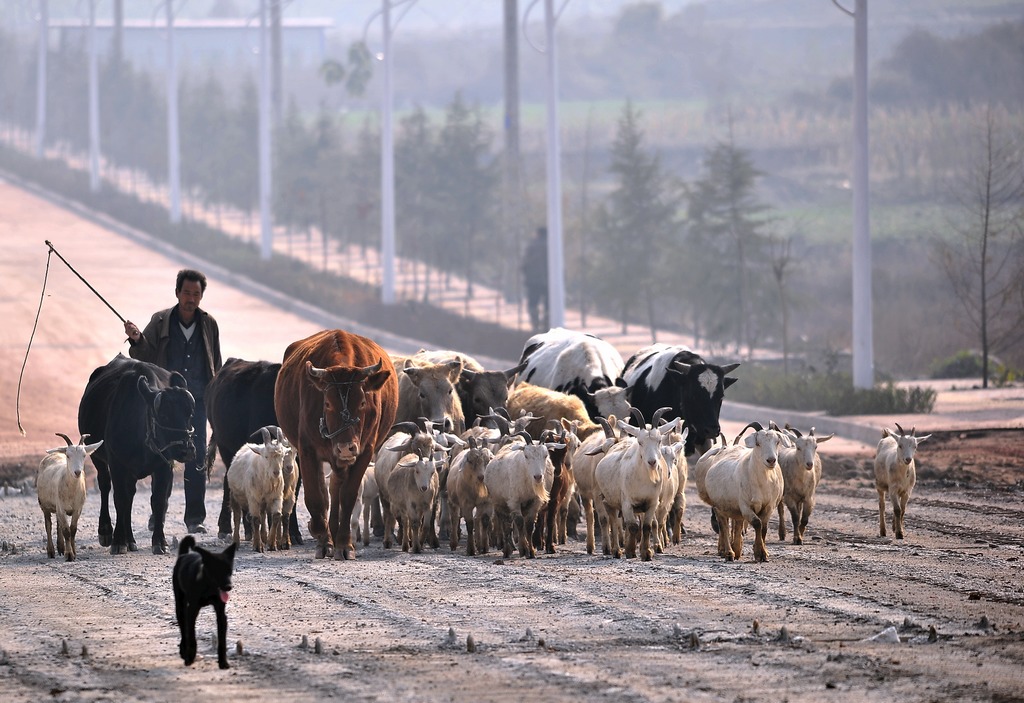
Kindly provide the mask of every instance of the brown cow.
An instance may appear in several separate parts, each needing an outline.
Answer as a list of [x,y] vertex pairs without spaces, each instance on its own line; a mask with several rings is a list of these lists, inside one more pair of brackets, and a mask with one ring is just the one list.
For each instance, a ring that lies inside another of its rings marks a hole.
[[[311,516],[309,530],[318,543],[315,557],[323,558],[332,553],[335,559],[355,559],[350,520],[363,476],[378,447],[382,444],[394,421],[398,403],[398,383],[394,367],[385,351],[370,339],[340,330],[325,330],[290,344],[286,350],[275,387],[275,408],[279,424],[297,451],[306,504]],[[327,487],[323,470],[323,461],[331,464],[329,512]]]

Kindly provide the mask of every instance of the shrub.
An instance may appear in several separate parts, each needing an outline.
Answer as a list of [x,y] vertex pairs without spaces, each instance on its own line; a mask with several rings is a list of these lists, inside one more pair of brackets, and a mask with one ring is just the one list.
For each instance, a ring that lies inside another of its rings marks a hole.
[[733,400],[772,407],[802,411],[824,411],[830,415],[903,414],[930,413],[934,407],[936,394],[934,390],[920,387],[900,388],[890,381],[881,386],[870,389],[854,389],[851,375],[844,373],[819,374],[815,373],[786,375],[773,370],[755,367],[742,367],[735,374],[741,380],[730,389],[729,398]]
[[929,376],[934,379],[945,379],[982,378],[982,356],[976,351],[963,350],[950,357],[937,361],[933,366]]

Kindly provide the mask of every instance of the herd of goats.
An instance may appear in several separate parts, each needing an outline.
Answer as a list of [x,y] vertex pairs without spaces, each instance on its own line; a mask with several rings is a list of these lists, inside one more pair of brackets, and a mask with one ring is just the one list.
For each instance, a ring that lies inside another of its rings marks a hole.
[[[453,552],[460,547],[464,525],[467,555],[494,550],[533,558],[539,548],[553,554],[584,516],[587,554],[594,554],[598,528],[603,554],[648,559],[681,539],[686,484],[692,480],[701,499],[711,507],[720,557],[739,560],[747,525],[754,529],[753,559],[767,562],[766,535],[770,516],[778,511],[779,539],[786,539],[785,509],[789,510],[794,544],[802,543],[822,473],[816,445],[833,437],[752,422],[730,443],[720,431],[719,414],[725,390],[737,379],[727,376],[740,364],[714,365],[685,347],[653,343],[624,361],[612,345],[592,335],[556,328],[528,339],[517,367],[489,372],[468,355],[451,351],[422,351],[409,357],[390,356],[371,340],[340,330],[327,330],[290,344],[281,363],[229,359],[211,382],[204,400],[212,431],[206,462],[211,469],[218,451],[227,469],[218,531],[223,539],[250,539],[255,551],[286,549],[302,540],[294,510],[298,489],[303,488],[318,558],[353,559],[357,540],[368,546],[375,529],[388,549],[393,540],[414,553],[447,539]],[[37,491],[46,526],[48,556],[75,559],[77,525],[86,498],[85,461],[91,454],[101,494],[100,543],[116,554],[136,549],[130,518],[136,480],[153,477],[153,552],[167,553],[163,530],[174,462],[190,458],[192,398],[174,374],[120,355],[92,374],[78,413],[82,439],[48,451],[38,467]],[[881,536],[886,535],[885,502],[890,495],[894,537],[902,540],[907,503],[915,483],[915,450],[926,437],[884,429],[874,462]],[[113,487],[117,524],[112,528],[107,497]]]

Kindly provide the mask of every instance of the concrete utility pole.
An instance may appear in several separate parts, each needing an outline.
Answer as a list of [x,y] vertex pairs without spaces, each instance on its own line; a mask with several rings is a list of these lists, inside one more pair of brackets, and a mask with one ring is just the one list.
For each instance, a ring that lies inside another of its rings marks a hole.
[[39,31],[37,69],[37,89],[35,143],[35,153],[38,159],[43,157],[45,147],[47,95],[48,24],[48,0],[39,0]]
[[547,91],[547,217],[548,239],[548,301],[549,323],[551,327],[560,327],[565,325],[565,312],[561,186],[560,142],[559,130],[558,101],[557,48],[555,34],[555,26],[557,21],[552,0],[544,0],[545,9],[546,61],[548,82]]
[[[518,253],[523,229],[520,219],[521,208],[520,167],[520,146],[518,38],[518,15],[517,0],[504,0],[504,92],[505,112],[504,125],[505,147],[503,201],[504,244],[506,261],[519,261]],[[506,294],[519,291],[518,280],[519,271],[517,266],[512,273],[513,280],[506,284]]]
[[166,0],[167,32],[167,70],[166,81],[168,116],[168,156],[169,210],[171,223],[178,224],[181,220],[181,196],[178,87],[178,71],[175,42],[173,0]]
[[259,84],[259,195],[261,222],[261,260],[271,260],[273,248],[273,234],[271,212],[272,195],[271,186],[271,123],[270,94],[270,63],[268,33],[268,15],[267,0],[260,0]]
[[95,12],[96,0],[89,0],[88,64],[89,98],[89,160],[90,192],[97,193],[100,189],[99,163],[100,157],[99,101],[98,88],[98,49],[96,35],[96,23]]
[[853,346],[852,350],[853,384],[855,388],[866,389],[874,386],[872,291],[872,263],[869,216],[869,163],[867,93],[867,45],[868,41],[867,18],[867,0],[855,0],[855,10],[851,12],[833,0],[836,7],[854,18],[854,92],[853,215],[852,277],[853,317]]
[[271,0],[270,9],[271,41],[271,59],[272,107],[273,119],[275,127],[279,127],[283,118],[283,45],[282,8],[283,0]]
[[391,1],[382,0],[382,11],[383,65],[384,63],[382,101],[381,147],[382,205],[381,203],[382,229],[381,259],[382,267],[382,304],[392,304],[396,302],[395,285],[395,199],[393,125],[393,95]]

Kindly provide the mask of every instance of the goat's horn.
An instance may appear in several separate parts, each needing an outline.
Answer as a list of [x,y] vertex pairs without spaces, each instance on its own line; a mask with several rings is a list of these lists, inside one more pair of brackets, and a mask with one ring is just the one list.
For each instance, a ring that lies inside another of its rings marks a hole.
[[900,423],[894,423],[897,428],[902,436],[906,434],[905,430],[898,424]]
[[597,419],[603,429],[606,438],[615,438],[614,432],[608,420],[603,417],[598,417]]
[[272,442],[272,437],[270,432],[268,428],[265,426],[260,430],[264,445],[270,445]]
[[673,409],[667,406],[657,409],[655,412],[651,423],[653,427],[657,427],[662,424],[661,419],[664,414],[671,411]]
[[391,428],[392,432],[396,432],[399,431],[411,434],[415,434],[421,431],[421,427],[415,423],[410,421],[402,421],[404,422],[395,423]]
[[65,434],[56,431],[55,435],[56,435],[63,438],[66,442],[68,446],[73,446],[73,443],[69,437]]
[[639,427],[642,429],[646,427],[646,422],[643,415],[639,409],[635,407],[631,407],[630,410],[631,417],[633,417],[637,422]]

